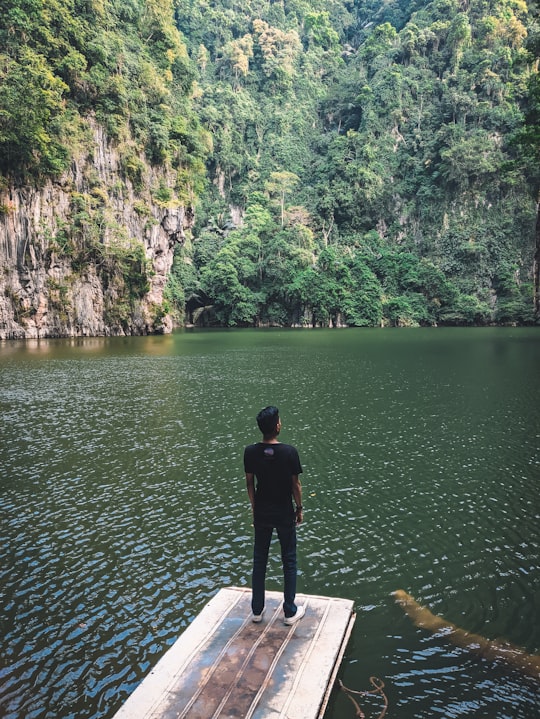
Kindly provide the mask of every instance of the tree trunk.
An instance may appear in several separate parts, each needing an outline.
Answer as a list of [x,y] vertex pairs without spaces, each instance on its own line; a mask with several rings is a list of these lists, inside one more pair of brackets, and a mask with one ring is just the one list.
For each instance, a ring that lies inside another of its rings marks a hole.
[[535,252],[533,264],[534,290],[535,316],[535,320],[537,324],[540,324],[540,197],[537,206],[537,216],[535,232]]

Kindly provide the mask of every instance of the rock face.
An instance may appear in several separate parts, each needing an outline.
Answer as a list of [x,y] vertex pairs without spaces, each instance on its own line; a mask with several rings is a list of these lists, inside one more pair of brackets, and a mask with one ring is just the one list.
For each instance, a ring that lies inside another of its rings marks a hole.
[[142,334],[167,332],[173,329],[163,294],[172,263],[175,244],[185,242],[184,230],[191,226],[193,217],[174,197],[175,173],[150,166],[127,144],[122,149],[108,141],[101,126],[89,119],[88,124],[92,140],[73,160],[70,170],[57,181],[37,187],[13,186],[0,190],[0,339]]

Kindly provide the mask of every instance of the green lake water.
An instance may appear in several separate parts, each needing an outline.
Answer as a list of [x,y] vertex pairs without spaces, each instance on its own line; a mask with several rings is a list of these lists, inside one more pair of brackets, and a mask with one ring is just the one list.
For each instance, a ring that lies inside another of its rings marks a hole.
[[[388,718],[536,719],[540,716],[538,682],[501,662],[489,662],[451,644],[445,635],[416,628],[391,595],[399,587],[451,622],[488,638],[509,640],[531,654],[540,654],[540,382],[540,331],[536,329],[447,329],[393,330],[270,330],[182,331],[162,337],[26,341],[0,344],[1,469],[0,474],[0,716],[4,719],[94,719],[110,717],[221,586],[249,586],[252,527],[242,467],[243,446],[259,437],[254,418],[261,406],[277,404],[283,420],[281,440],[298,446],[303,466],[305,522],[299,530],[299,592],[353,598],[358,618],[338,676],[350,689],[369,690],[369,676],[382,678],[389,701]],[[354,719],[356,709],[339,689],[333,693],[325,719]],[[281,589],[281,568],[275,544],[266,586]],[[379,700],[359,700],[367,718],[378,716]]]

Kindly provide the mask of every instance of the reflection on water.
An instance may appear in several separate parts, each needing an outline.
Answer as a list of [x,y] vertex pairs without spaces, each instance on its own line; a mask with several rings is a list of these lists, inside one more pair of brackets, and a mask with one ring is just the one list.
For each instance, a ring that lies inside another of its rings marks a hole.
[[[0,407],[2,414],[2,466],[0,480],[1,613],[0,716],[9,719],[110,718],[133,689],[220,586],[248,584],[252,532],[241,462],[243,446],[257,437],[253,416],[264,404],[278,404],[283,418],[282,440],[297,444],[303,461],[306,520],[300,531],[300,591],[354,598],[357,623],[342,666],[341,677],[350,688],[368,689],[371,674],[384,679],[393,717],[457,717],[531,719],[539,718],[538,683],[501,663],[488,663],[448,643],[445,637],[416,628],[391,598],[399,587],[456,625],[490,638],[505,638],[533,653],[540,653],[538,498],[540,415],[540,335],[537,330],[486,330],[182,332],[164,337],[15,342],[0,344]],[[354,717],[354,706],[338,691],[332,698],[326,719]],[[279,560],[271,559],[269,587],[281,587]]]

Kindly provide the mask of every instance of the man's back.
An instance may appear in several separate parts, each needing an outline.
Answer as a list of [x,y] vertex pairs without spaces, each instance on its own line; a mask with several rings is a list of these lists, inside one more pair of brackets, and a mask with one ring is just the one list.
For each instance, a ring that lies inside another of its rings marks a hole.
[[280,443],[271,443],[260,442],[245,447],[244,462],[246,472],[253,473],[257,480],[255,498],[255,522],[278,524],[287,524],[294,521],[295,516],[292,504],[292,479],[294,475],[299,475],[302,471],[297,450],[291,445]]

